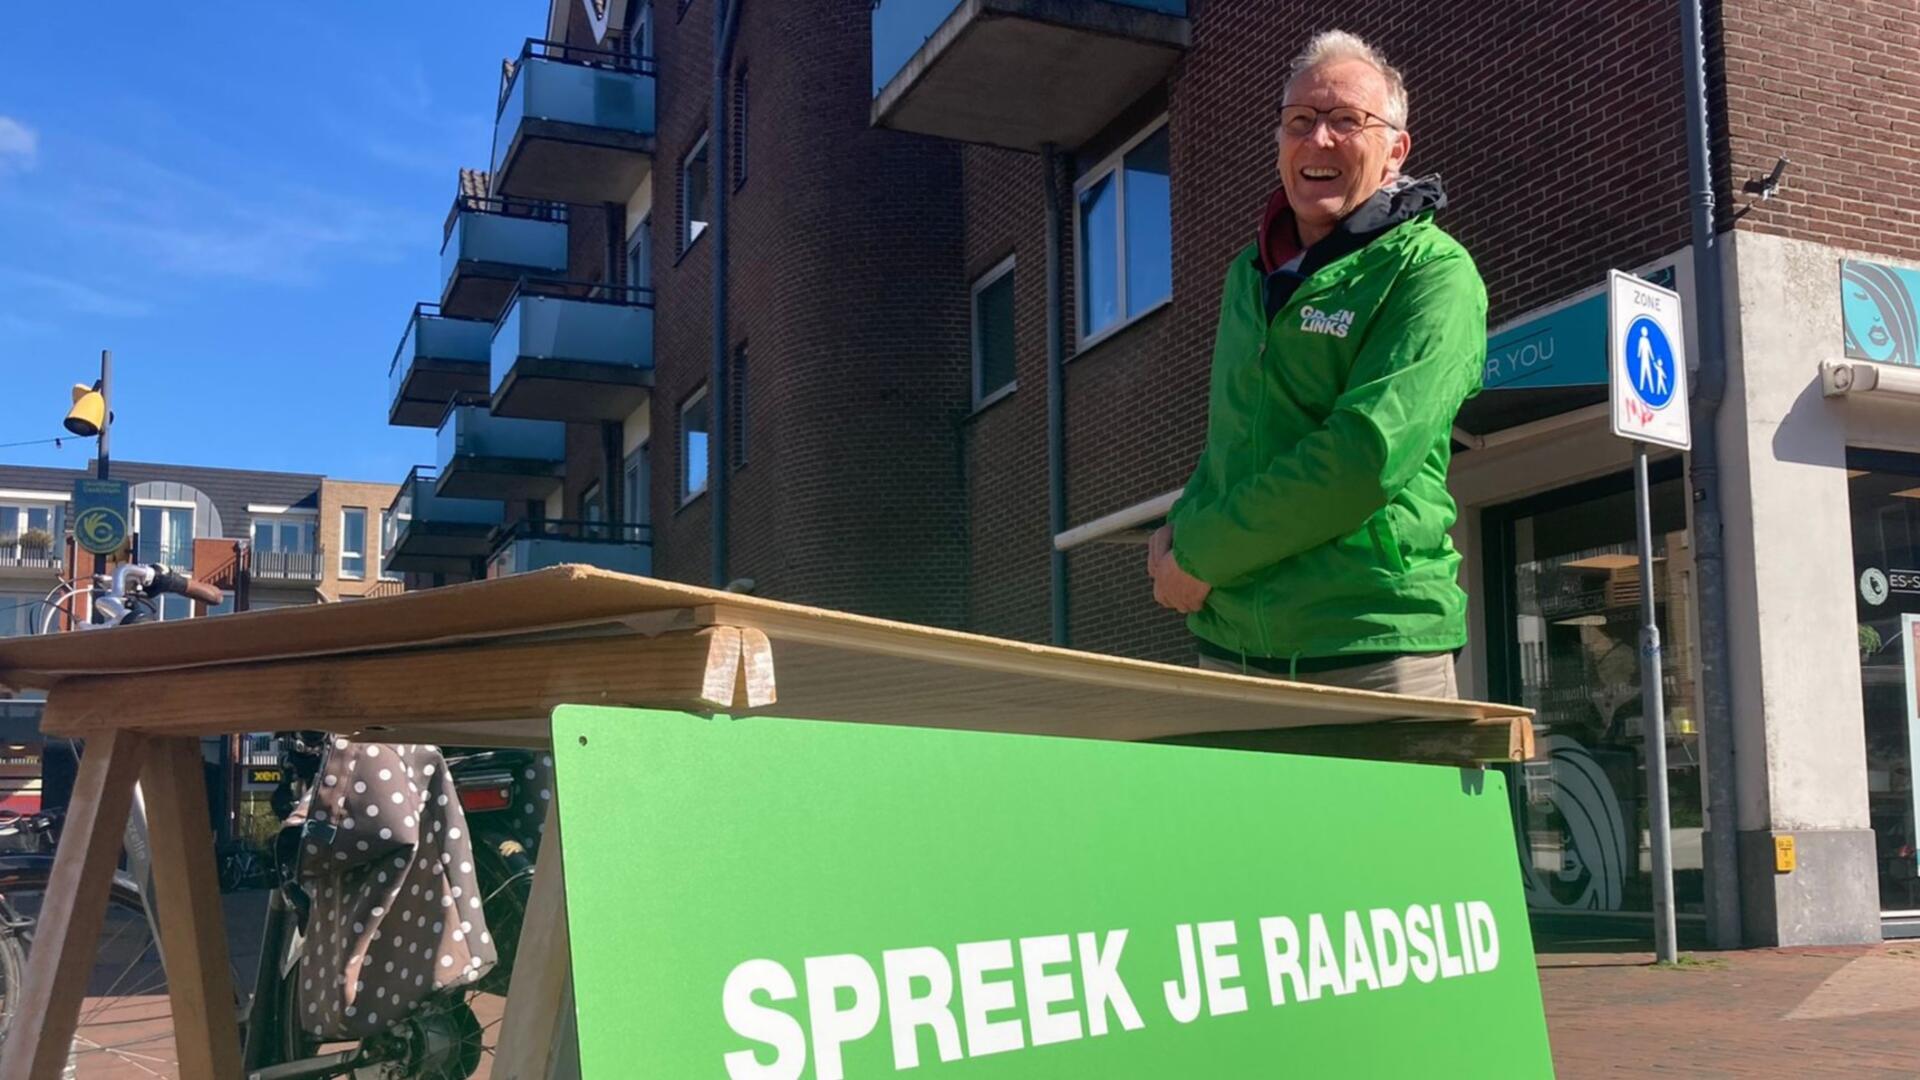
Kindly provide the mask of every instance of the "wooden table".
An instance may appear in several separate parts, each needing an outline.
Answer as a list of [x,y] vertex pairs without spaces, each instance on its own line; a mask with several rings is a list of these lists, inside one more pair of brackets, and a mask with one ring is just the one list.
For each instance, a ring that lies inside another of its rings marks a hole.
[[[239,1077],[241,1060],[197,739],[261,729],[317,729],[369,740],[475,746],[546,746],[550,711],[560,704],[602,704],[887,723],[1100,739],[1185,741],[1290,752],[1462,765],[1523,760],[1534,756],[1531,714],[1513,707],[1322,688],[1053,648],[833,612],[567,565],[530,574],[385,598],[81,633],[0,640],[0,686],[48,691],[43,731],[87,741],[14,1024],[0,1058],[0,1078],[58,1078],[67,1056],[104,911],[136,780],[143,785],[152,838],[156,900],[183,1076]],[[544,843],[495,1058],[495,1078],[535,1078],[564,1073],[564,1019],[570,1015],[562,848],[555,828]]]

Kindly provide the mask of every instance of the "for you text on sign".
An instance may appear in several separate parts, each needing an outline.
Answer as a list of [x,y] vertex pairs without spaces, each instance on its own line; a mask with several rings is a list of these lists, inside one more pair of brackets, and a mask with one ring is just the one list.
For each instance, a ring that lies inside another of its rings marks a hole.
[[1690,425],[1681,301],[1677,293],[1616,270],[1609,274],[1608,346],[1613,434],[1621,437],[1685,450],[1690,449]]

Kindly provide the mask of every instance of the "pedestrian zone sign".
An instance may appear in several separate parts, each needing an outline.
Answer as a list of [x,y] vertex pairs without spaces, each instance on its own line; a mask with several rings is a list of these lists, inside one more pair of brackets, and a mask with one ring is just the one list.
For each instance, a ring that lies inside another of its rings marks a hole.
[[1690,449],[1690,426],[1681,301],[1677,293],[1617,270],[1610,272],[1608,333],[1612,427],[1614,435],[1684,450]]
[[1097,740],[566,705],[552,719],[581,1076],[792,1080],[1325,1077],[1550,1078],[1553,1072],[1504,779],[1500,772]]

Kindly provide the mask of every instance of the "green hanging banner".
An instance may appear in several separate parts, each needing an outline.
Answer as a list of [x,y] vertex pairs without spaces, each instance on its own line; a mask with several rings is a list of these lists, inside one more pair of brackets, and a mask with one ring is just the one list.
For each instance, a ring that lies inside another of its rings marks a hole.
[[1484,771],[1140,744],[867,725],[564,706],[553,717],[581,1067],[588,1080],[628,1077],[833,1080],[906,1075],[967,1078],[1552,1077],[1552,1065],[1502,776]]

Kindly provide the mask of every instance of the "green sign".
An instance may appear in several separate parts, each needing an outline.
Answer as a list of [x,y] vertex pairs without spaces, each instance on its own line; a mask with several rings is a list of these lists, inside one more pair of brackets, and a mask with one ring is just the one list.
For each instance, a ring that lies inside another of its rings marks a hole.
[[581,1062],[584,1077],[726,1077],[732,1080],[858,1080],[899,1075],[978,1078],[1363,1077],[1552,1077],[1552,1066],[1502,776],[1492,772],[1138,744],[893,727],[566,706],[554,713],[554,737]]
[[124,547],[128,534],[128,507],[129,485],[124,481],[89,479],[74,480],[71,506],[75,539],[81,549],[96,554],[115,554]]

